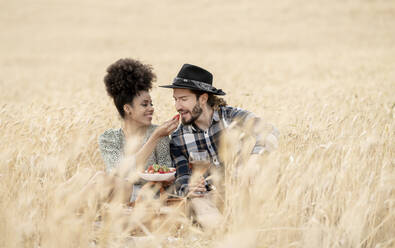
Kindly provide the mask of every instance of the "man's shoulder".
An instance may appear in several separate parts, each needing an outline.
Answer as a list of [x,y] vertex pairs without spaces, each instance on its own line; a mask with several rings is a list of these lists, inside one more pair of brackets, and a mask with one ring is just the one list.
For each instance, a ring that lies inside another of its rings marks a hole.
[[234,111],[247,111],[243,109],[238,107],[228,106],[228,105],[226,106],[221,106],[219,109],[221,112],[230,113]]
[[238,112],[246,112],[246,111],[238,107],[228,106],[222,106],[219,108],[220,116],[223,117],[228,118],[232,117]]

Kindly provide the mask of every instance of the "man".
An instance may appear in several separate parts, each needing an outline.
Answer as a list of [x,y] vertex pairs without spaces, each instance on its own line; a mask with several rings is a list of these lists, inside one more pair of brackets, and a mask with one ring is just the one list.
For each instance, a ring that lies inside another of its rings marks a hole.
[[[160,86],[166,88],[173,88],[173,97],[175,101],[175,106],[181,117],[181,124],[171,137],[170,148],[171,157],[176,167],[176,177],[175,184],[177,192],[181,195],[200,196],[211,188],[204,181],[200,184],[196,185],[189,185],[189,181],[192,172],[188,164],[189,156],[190,152],[197,151],[207,151],[211,157],[212,163],[218,167],[222,166],[218,154],[218,150],[220,135],[225,128],[235,121],[240,121],[253,120],[256,124],[261,120],[250,112],[237,108],[227,106],[225,101],[216,95],[225,95],[225,92],[212,86],[213,77],[211,73],[204,69],[194,65],[184,64],[177,76],[174,80],[172,85]],[[251,154],[258,154],[264,151],[269,151],[277,146],[278,131],[273,127],[271,134],[264,139],[256,135],[256,143]]]
[[[175,107],[181,117],[181,123],[177,130],[172,134],[170,145],[170,151],[173,162],[176,168],[176,177],[175,184],[178,194],[190,197],[191,207],[195,214],[198,222],[206,229],[214,230],[222,223],[223,218],[211,198],[211,194],[206,192],[212,188],[203,178],[201,182],[190,184],[192,171],[189,165],[189,159],[191,152],[198,152],[207,151],[213,164],[217,167],[221,167],[221,161],[218,155],[221,134],[224,129],[237,121],[245,122],[251,120],[257,124],[260,120],[251,113],[241,109],[227,106],[225,100],[216,96],[221,95],[225,95],[225,92],[212,86],[213,77],[211,73],[204,69],[194,65],[184,64],[171,85],[160,86],[166,88],[173,88],[173,97],[175,101]],[[259,136],[259,132],[255,132],[256,143],[252,151],[253,154],[259,154],[266,150],[270,151],[277,146],[278,131],[273,127],[271,134],[265,139]],[[266,142],[266,140],[271,140],[271,142]]]

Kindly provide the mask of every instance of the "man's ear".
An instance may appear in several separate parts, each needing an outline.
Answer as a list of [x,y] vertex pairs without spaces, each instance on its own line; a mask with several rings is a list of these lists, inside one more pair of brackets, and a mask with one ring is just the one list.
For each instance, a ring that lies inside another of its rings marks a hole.
[[199,101],[201,105],[207,103],[208,98],[208,94],[207,93],[203,93],[201,96],[200,94]]

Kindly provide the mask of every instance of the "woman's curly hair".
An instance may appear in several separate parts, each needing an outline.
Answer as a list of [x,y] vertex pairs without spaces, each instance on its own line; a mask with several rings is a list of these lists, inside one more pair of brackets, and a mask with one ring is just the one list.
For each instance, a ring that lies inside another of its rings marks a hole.
[[104,81],[108,95],[112,97],[115,105],[118,111],[122,118],[124,118],[125,114],[123,106],[126,104],[131,104],[134,98],[142,91],[149,91],[152,87],[152,82],[156,80],[156,76],[153,72],[152,66],[143,64],[140,61],[132,59],[127,58],[123,59],[120,59],[108,67],[106,76],[104,77]]

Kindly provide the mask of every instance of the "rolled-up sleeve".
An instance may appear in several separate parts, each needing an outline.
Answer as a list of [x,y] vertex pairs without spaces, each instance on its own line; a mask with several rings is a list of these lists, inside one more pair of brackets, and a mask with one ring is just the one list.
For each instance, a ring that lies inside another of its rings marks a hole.
[[254,154],[259,154],[265,151],[272,151],[278,148],[278,141],[279,133],[278,129],[269,123],[265,123],[263,119],[248,111],[239,108],[227,107],[225,111],[228,122],[231,122],[239,120],[243,123],[245,123],[250,121],[254,128],[248,130],[248,132],[252,134],[255,138],[256,142],[251,153]]
[[188,185],[191,172],[188,165],[188,161],[185,147],[181,145],[177,145],[182,137],[180,136],[173,136],[170,142],[170,154],[176,169],[176,177],[175,184],[176,190],[178,194],[186,194],[188,190]]

